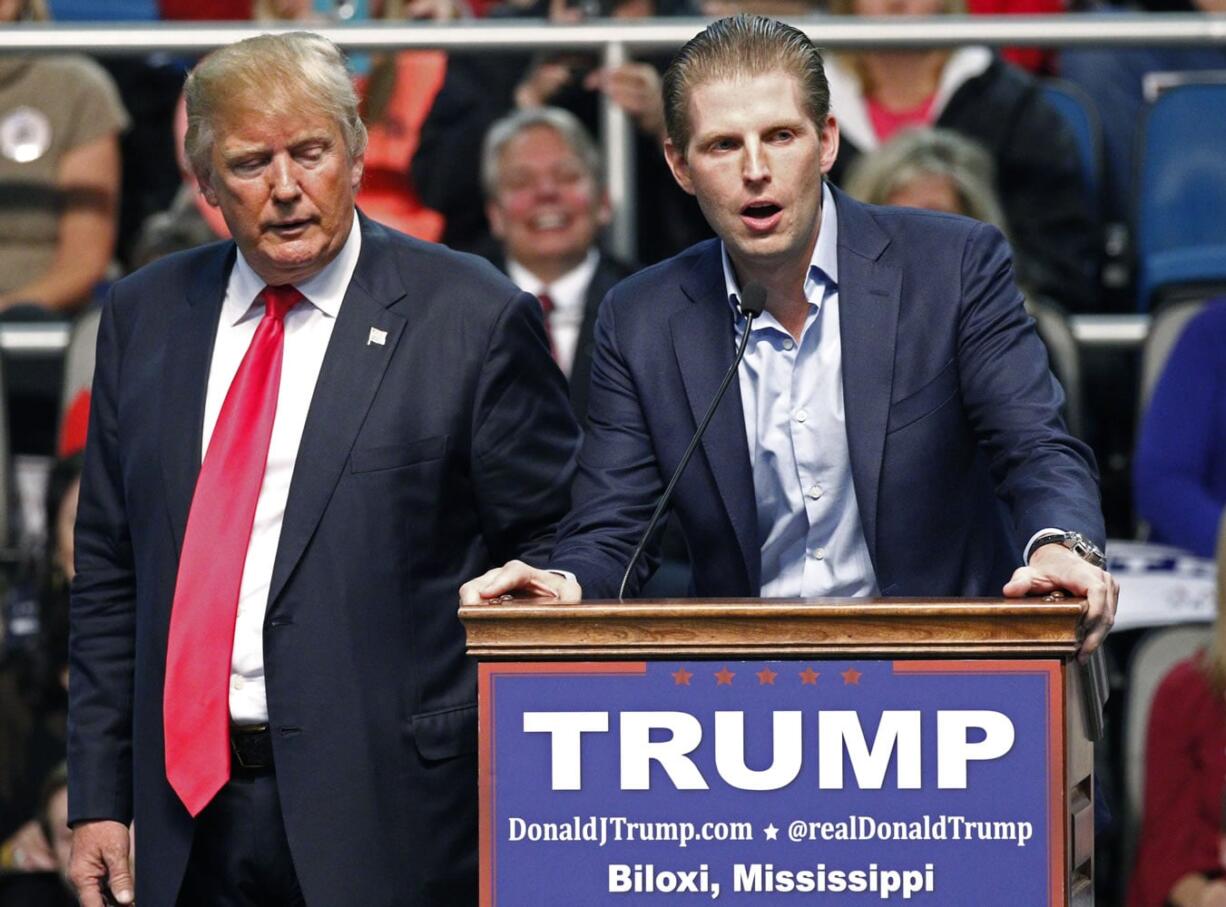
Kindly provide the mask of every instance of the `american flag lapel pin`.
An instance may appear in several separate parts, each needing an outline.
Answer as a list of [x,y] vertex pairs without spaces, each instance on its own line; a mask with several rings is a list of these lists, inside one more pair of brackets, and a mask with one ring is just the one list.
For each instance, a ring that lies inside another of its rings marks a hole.
[[368,338],[367,345],[385,345],[387,337],[387,332],[371,326]]

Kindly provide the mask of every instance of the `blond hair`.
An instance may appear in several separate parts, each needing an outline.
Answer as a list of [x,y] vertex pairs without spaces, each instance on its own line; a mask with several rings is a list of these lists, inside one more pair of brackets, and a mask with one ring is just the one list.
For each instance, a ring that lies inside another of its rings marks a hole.
[[198,178],[206,182],[210,173],[216,121],[221,117],[245,111],[296,113],[307,111],[327,116],[338,124],[352,161],[363,156],[368,136],[360,115],[357,95],[340,49],[331,41],[307,31],[259,35],[221,48],[206,56],[189,75],[184,90],[188,120],[185,142],[186,154]]
[[917,128],[903,131],[877,150],[863,155],[853,164],[844,187],[851,196],[871,204],[887,204],[895,193],[920,175],[945,176],[953,186],[962,209],[960,213],[993,225],[1007,233],[1003,211],[994,189],[995,167],[987,150],[972,140],[946,129]]

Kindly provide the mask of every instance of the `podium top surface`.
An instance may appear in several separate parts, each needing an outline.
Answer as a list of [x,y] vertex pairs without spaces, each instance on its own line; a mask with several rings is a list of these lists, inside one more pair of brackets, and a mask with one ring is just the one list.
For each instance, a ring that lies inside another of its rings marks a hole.
[[1077,623],[1085,603],[1083,599],[1051,597],[1023,599],[844,598],[840,599],[692,599],[561,602],[539,598],[514,598],[460,609],[459,616],[467,629],[469,655],[487,660],[572,658],[613,659],[768,657],[1070,657],[1077,651]]

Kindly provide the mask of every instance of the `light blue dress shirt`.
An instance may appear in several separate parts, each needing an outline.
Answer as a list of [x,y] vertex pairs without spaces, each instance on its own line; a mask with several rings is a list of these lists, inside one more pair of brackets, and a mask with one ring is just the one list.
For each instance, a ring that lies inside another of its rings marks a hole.
[[[877,594],[877,583],[865,540],[852,478],[843,403],[837,253],[838,225],[834,201],[828,187],[823,187],[821,226],[803,289],[810,308],[798,343],[768,311],[757,317],[738,375],[756,498],[758,538],[761,555],[761,595],[765,597],[864,596]],[[739,343],[747,322],[739,310],[739,285],[725,247],[723,251],[724,276]]]

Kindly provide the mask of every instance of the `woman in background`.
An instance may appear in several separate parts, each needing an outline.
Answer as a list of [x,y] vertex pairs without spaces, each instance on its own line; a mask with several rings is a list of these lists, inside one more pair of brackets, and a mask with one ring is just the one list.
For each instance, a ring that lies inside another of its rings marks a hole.
[[[876,50],[834,55],[827,63],[832,112],[841,129],[840,153],[830,178],[842,186],[848,167],[859,154],[874,151],[905,129],[926,126],[948,129],[983,145],[995,166],[995,187],[1011,229],[1019,280],[1034,291],[1054,299],[1073,312],[1096,310],[1096,226],[1089,210],[1073,135],[1056,109],[1045,100],[1033,75],[1004,62],[986,46],[965,46],[954,49]],[[862,16],[928,16],[965,12],[961,0],[831,0],[832,13]]]
[[921,208],[968,216],[993,225],[1007,234],[1004,214],[994,191],[994,167],[990,156],[981,145],[947,129],[915,128],[900,133],[876,151],[859,157],[850,168],[845,187],[847,192],[862,201],[872,204]]
[[1226,885],[1220,851],[1224,783],[1226,779],[1226,617],[1222,616],[1226,595],[1226,532],[1217,539],[1218,582],[1217,589],[1218,616],[1209,648],[1174,666],[1159,685],[1151,706],[1145,753],[1144,814],[1128,899],[1128,907],[1226,907]]

